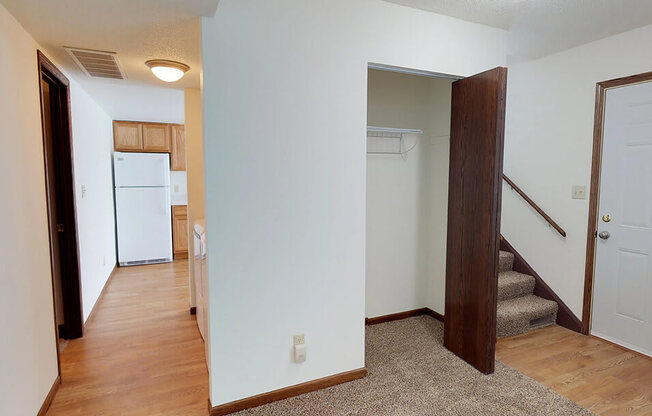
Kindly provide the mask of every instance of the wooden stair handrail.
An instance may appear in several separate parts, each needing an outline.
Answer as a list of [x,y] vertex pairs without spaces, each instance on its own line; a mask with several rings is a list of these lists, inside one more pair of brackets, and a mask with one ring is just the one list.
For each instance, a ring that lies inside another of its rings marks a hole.
[[503,173],[503,178],[508,185],[515,191],[536,211],[561,235],[566,238],[566,232],[548,215],[529,197],[510,179],[505,175]]

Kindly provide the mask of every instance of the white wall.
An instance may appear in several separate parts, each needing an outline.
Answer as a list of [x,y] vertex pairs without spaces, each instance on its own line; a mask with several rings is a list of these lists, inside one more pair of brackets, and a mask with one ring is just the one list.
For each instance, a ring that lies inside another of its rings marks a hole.
[[184,124],[184,90],[175,89],[126,81],[92,79],[80,79],[80,84],[109,115],[114,120],[124,120],[145,121]]
[[0,125],[2,125],[0,161],[0,188],[3,196],[0,211],[3,227],[0,237],[0,329],[3,339],[0,345],[1,368],[0,373],[0,415],[32,416],[37,413],[58,375],[54,326],[49,243],[46,209],[44,169],[36,54],[37,44],[0,4],[0,61],[3,65],[0,80]]
[[[0,122],[3,126],[0,185],[5,197],[0,207],[4,227],[0,242],[2,272],[0,280],[0,332],[12,335],[0,344],[0,355],[3,363],[0,375],[0,390],[3,398],[0,402],[0,414],[33,415],[38,412],[58,373],[54,324],[43,154],[40,106],[36,51],[39,46],[4,7],[0,5],[0,61],[4,62],[0,103]],[[112,118],[70,77],[71,113],[75,176],[74,180],[84,319],[88,317],[115,263],[115,244],[111,156],[112,148]],[[87,190],[82,196],[82,184]]]
[[641,28],[536,60],[514,63],[509,65],[507,103],[504,172],[566,230],[567,238],[562,238],[552,229],[508,187],[503,190],[502,233],[570,308],[577,317],[581,317],[583,294],[588,213],[588,200],[571,200],[571,185],[586,185],[589,189],[596,83],[602,81],[652,70],[652,26]]
[[171,205],[188,205],[187,177],[187,171],[170,171],[170,183]]
[[[376,126],[423,129],[423,135],[410,135],[406,137],[407,147],[415,146],[404,159],[395,155],[368,155],[366,181],[366,317],[373,317],[425,307],[430,307],[443,315],[444,310],[448,188],[448,162],[452,80],[409,75],[370,69],[368,79],[368,124]],[[377,146],[372,138],[372,147]]]
[[79,85],[76,81],[69,78],[70,82],[74,163],[75,203],[76,208],[81,277],[81,284],[84,321],[87,319],[116,263],[115,217],[114,210],[114,193],[112,167],[113,137],[112,119]]
[[[215,17],[202,19],[204,130],[207,228],[209,232],[211,399],[214,405],[364,366],[365,207],[367,64],[374,62],[467,76],[505,63],[505,31],[498,30],[376,0],[318,2],[294,0],[222,0]],[[290,359],[293,334],[306,333],[307,362],[294,365]]]

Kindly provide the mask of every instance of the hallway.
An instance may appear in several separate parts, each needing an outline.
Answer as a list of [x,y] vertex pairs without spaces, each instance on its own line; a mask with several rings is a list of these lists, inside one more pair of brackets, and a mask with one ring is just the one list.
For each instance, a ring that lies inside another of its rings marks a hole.
[[194,317],[189,314],[188,301],[188,261],[182,260],[164,264],[117,268],[107,286],[104,296],[98,303],[94,315],[87,321],[84,337],[69,342],[61,354],[62,383],[47,414],[48,416],[73,415],[125,416],[130,415],[183,415],[190,416],[207,415],[208,381],[203,344]]

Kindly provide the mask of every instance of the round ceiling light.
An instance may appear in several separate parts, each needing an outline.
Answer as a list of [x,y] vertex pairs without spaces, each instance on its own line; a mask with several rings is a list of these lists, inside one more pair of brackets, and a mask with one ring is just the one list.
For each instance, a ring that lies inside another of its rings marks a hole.
[[172,61],[170,60],[156,59],[147,61],[145,63],[151,70],[156,77],[166,82],[174,82],[182,78],[183,76],[190,68],[189,66],[180,62]]

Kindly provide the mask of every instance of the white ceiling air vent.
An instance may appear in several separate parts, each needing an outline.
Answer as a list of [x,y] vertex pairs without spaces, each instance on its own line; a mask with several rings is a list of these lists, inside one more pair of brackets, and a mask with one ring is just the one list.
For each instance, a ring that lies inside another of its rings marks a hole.
[[81,69],[85,73],[89,76],[96,77],[118,79],[127,79],[121,67],[116,53],[102,51],[83,49],[68,47],[64,47]]

